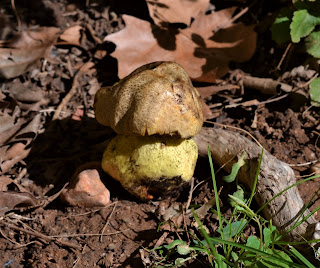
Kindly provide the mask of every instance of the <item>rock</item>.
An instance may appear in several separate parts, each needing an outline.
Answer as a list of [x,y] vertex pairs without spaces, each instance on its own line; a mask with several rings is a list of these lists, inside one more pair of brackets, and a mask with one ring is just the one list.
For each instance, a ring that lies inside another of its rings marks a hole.
[[63,201],[72,206],[87,207],[104,207],[110,203],[110,192],[101,181],[98,171],[95,169],[89,169],[81,172],[75,177],[71,181],[69,186],[60,195],[60,197]]

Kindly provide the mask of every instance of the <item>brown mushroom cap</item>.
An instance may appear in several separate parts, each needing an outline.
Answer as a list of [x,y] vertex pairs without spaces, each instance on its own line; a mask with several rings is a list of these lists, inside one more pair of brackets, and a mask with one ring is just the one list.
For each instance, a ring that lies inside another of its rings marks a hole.
[[110,127],[119,134],[132,135],[139,135],[143,136],[156,134],[163,135],[177,135],[183,138],[188,138],[194,136],[200,131],[203,121],[202,106],[199,93],[192,85],[190,78],[183,68],[179,64],[172,62],[155,62],[143,66],[137,69],[132,73],[115,84],[110,88],[102,88],[96,93],[94,107],[97,121],[102,124]]

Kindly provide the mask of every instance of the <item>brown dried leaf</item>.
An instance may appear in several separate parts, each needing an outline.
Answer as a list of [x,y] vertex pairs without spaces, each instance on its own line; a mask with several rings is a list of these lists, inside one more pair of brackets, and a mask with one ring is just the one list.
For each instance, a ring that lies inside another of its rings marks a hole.
[[39,59],[45,56],[50,50],[58,35],[59,29],[54,27],[42,27],[37,30],[23,31],[17,35],[3,46],[0,49],[0,77],[9,79],[20,75],[24,73],[27,69]]
[[8,185],[9,185],[14,182],[12,179],[6,176],[0,176],[0,191],[7,191],[8,189]]
[[147,63],[155,61],[174,61],[182,65],[193,80],[205,82],[214,82],[216,77],[220,77],[226,74],[228,70],[228,65],[230,61],[242,62],[248,60],[254,53],[256,46],[256,34],[253,30],[253,26],[246,26],[241,23],[235,24],[230,24],[230,20],[234,9],[222,10],[208,15],[202,14],[197,17],[190,27],[176,32],[171,29],[166,30],[134,17],[126,15],[122,16],[127,26],[122,30],[106,37],[105,41],[113,42],[117,45],[116,50],[112,54],[118,61],[118,74],[119,78],[123,78],[137,68]]
[[23,159],[29,154],[31,147],[29,146],[36,136],[40,127],[40,123],[41,123],[40,119],[41,115],[37,114],[28,125],[17,133],[14,138],[10,140],[10,144],[1,147],[0,153],[1,153],[0,172],[5,173],[17,163]]
[[83,30],[83,29],[84,28],[79,25],[75,25],[66,29],[59,37],[62,40],[70,44],[74,44],[80,46],[80,43]]
[[0,215],[4,215],[7,212],[13,209],[15,209],[21,207],[25,207],[34,206],[37,204],[38,200],[33,196],[29,193],[23,192],[24,193],[19,192],[7,191],[4,191],[0,192]]
[[19,190],[21,192],[27,192],[27,191],[24,187],[19,184],[14,180],[6,176],[0,176],[0,192],[3,191],[8,191],[8,187],[10,184],[14,184]]
[[184,23],[189,25],[191,21],[191,18],[195,18],[199,13],[205,13],[209,5],[209,0],[197,0],[193,1],[187,0],[174,0],[176,1],[168,0],[147,0],[146,2],[149,10],[150,16],[154,21],[159,26],[165,23]]

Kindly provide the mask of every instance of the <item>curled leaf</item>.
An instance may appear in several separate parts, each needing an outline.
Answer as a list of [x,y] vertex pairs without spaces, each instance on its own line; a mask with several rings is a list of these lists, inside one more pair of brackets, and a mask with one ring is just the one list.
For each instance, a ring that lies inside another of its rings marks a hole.
[[54,27],[42,27],[37,30],[23,31],[17,35],[3,46],[0,49],[0,76],[7,79],[15,77],[20,75],[26,72],[28,68],[41,58],[46,56],[46,54],[50,51],[51,47],[54,43],[58,35],[59,29]]

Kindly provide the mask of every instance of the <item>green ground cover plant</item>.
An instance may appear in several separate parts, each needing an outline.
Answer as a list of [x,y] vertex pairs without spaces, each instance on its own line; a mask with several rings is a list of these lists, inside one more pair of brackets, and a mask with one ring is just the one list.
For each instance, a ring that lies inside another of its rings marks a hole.
[[[275,41],[279,44],[290,43],[303,45],[307,53],[308,53],[315,58],[320,58],[320,1],[313,0],[303,1],[294,1],[292,6],[286,7],[281,9],[271,28],[272,38]],[[310,92],[311,104],[315,106],[320,106],[320,78],[315,78],[310,84]]]
[[[303,222],[320,208],[318,207],[305,217],[300,216],[296,221],[292,228],[282,235],[272,223],[261,216],[259,214],[267,204],[287,190],[297,185],[306,181],[311,180],[320,176],[314,176],[298,182],[276,195],[257,211],[253,211],[250,207],[253,199],[258,179],[263,152],[262,151],[255,178],[255,182],[250,194],[246,194],[244,189],[239,185],[237,185],[237,191],[229,196],[229,202],[233,209],[232,216],[227,220],[221,213],[219,202],[219,197],[211,155],[208,147],[208,153],[213,185],[215,196],[216,206],[213,212],[218,216],[219,226],[214,234],[208,233],[208,228],[203,224],[194,209],[192,213],[197,224],[200,235],[189,234],[191,238],[191,244],[181,239],[174,240],[172,243],[153,249],[161,259],[152,267],[179,267],[185,265],[190,259],[195,259],[200,255],[206,255],[212,267],[311,267],[315,267],[312,263],[303,256],[294,246],[300,243],[314,243],[319,241],[289,242],[283,240],[286,234]],[[231,183],[237,182],[236,177],[238,171],[245,163],[245,152],[243,152],[238,161],[233,167],[231,174],[224,179]],[[257,235],[251,235],[249,236],[244,233],[245,228],[252,220],[258,228]],[[314,195],[307,206],[312,202]]]

